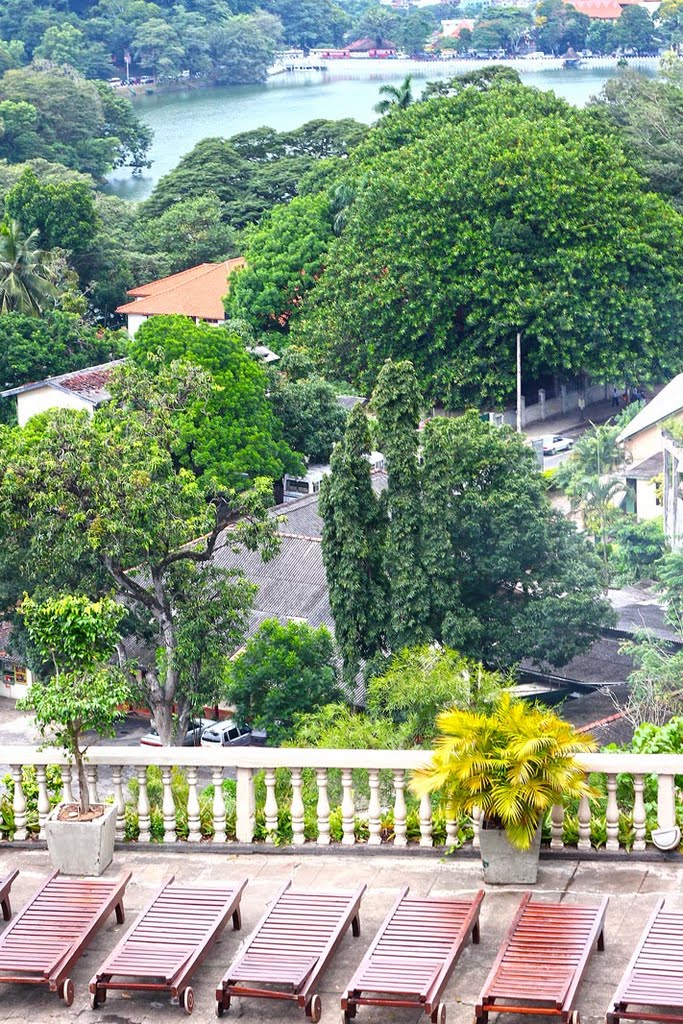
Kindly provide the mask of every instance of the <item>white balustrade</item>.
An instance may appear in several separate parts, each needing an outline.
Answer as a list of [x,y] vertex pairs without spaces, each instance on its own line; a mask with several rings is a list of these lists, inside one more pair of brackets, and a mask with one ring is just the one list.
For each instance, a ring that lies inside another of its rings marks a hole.
[[47,784],[47,767],[38,765],[36,768],[36,775],[38,790],[38,795],[37,806],[39,822],[39,838],[45,838],[45,821],[50,811],[50,802]]
[[318,834],[317,843],[322,846],[326,846],[330,844],[330,824],[329,820],[330,812],[330,807],[327,787],[328,781],[327,768],[316,768],[317,801],[316,808]]
[[[215,844],[235,839],[244,844],[253,843],[257,814],[255,774],[264,772],[265,800],[258,812],[265,820],[266,842],[273,844],[278,836],[277,769],[288,772],[291,785],[292,843],[297,846],[305,843],[304,822],[307,810],[316,817],[318,846],[331,845],[330,821],[329,770],[341,771],[341,845],[356,844],[356,814],[367,822],[368,847],[391,843],[398,848],[408,846],[408,794],[419,824],[419,846],[427,849],[435,844],[431,800],[427,795],[414,800],[410,788],[411,772],[429,761],[429,752],[422,751],[267,748],[137,748],[94,746],[87,751],[85,770],[90,800],[98,802],[98,775],[102,799],[113,800],[116,810],[116,837],[123,842],[126,830],[127,798],[125,780],[134,774],[138,787],[136,806],[140,843],[152,842],[152,820],[163,826],[164,841],[177,842],[177,813],[187,814],[187,841],[198,844],[202,838],[200,789],[210,775],[213,785],[212,815]],[[660,829],[676,825],[677,794],[674,777],[683,774],[683,755],[597,754],[578,755],[577,759],[586,773],[601,773],[606,780],[607,799],[603,801],[607,851],[620,849],[619,822],[621,811],[633,819],[633,852],[643,851],[647,845],[645,794],[646,779],[657,778],[657,823]],[[50,809],[47,768],[55,764],[62,774],[62,802],[74,802],[74,770],[65,753],[47,748],[12,746],[11,753],[12,804],[15,841],[27,839],[36,819],[40,838]],[[577,853],[590,849],[595,807],[586,796],[579,801]],[[565,848],[564,808],[557,806],[550,812],[551,851]],[[154,764],[161,769],[162,786],[161,807],[151,807],[146,769]],[[235,830],[228,832],[223,779],[236,778]],[[176,807],[172,784],[172,769],[182,768],[187,780],[187,807]],[[21,770],[32,765],[36,770],[37,797],[29,815]],[[633,779],[633,805],[618,806],[617,779],[621,773]],[[461,822],[446,812],[446,849],[457,844]],[[393,811],[394,839],[382,839],[382,817]],[[473,846],[477,848],[481,815],[473,814]],[[393,792],[384,793],[380,782],[384,771],[393,781]],[[311,769],[316,788],[304,786],[304,772]]]
[[302,772],[300,768],[291,768],[291,774],[292,796],[290,809],[292,829],[292,841],[293,845],[303,845],[305,842],[304,827],[304,807],[302,787]]
[[266,843],[274,845],[278,827],[278,806],[276,796],[276,774],[274,768],[269,768],[265,770],[265,777],[266,797],[264,809],[266,829]]

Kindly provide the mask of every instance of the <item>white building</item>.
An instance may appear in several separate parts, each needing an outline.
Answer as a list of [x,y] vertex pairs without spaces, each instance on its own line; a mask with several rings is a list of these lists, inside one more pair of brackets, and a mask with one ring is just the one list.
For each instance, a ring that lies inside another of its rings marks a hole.
[[32,416],[52,408],[63,408],[88,411],[91,415],[98,405],[110,398],[107,383],[114,367],[122,364],[125,360],[121,359],[96,366],[82,369],[0,392],[0,398],[16,397],[18,426],[23,427]]

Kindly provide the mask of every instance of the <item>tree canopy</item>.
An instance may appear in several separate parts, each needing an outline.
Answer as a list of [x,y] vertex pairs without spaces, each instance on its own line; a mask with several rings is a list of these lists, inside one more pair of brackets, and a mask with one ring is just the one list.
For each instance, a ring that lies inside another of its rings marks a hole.
[[286,472],[301,472],[302,462],[282,438],[282,428],[266,395],[268,379],[262,365],[246,350],[243,339],[227,328],[204,324],[196,325],[184,317],[155,316],[141,326],[130,345],[131,358],[151,373],[167,371],[167,367],[179,360],[191,361],[211,374],[216,387],[197,401],[186,405],[176,413],[181,444],[176,453],[182,466],[192,470],[208,492],[224,488],[243,489],[249,481],[261,476],[279,478]]
[[350,157],[345,178],[355,192],[342,233],[328,247],[323,275],[305,302],[294,334],[297,341],[311,347],[331,376],[347,376],[367,389],[387,356],[412,359],[429,397],[453,407],[504,402],[514,388],[515,334],[522,331],[524,371],[531,380],[548,373],[589,374],[599,380],[618,379],[626,374],[644,380],[677,367],[678,333],[683,297],[683,218],[661,198],[646,191],[616,138],[605,131],[591,112],[574,109],[552,95],[508,82],[493,81],[488,89],[464,88],[455,96],[431,99],[383,120]]

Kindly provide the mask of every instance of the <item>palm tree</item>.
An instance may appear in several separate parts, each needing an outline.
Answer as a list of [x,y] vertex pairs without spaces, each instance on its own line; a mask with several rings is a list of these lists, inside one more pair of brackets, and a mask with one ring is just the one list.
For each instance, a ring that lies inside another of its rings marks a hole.
[[44,308],[54,299],[55,291],[49,272],[43,262],[44,254],[38,247],[38,229],[34,230],[30,235],[25,236],[18,222],[6,219],[0,226],[0,313],[17,312],[33,315],[40,315]]
[[394,109],[404,110],[413,103],[413,98],[411,86],[412,79],[412,75],[407,75],[400,86],[396,87],[392,85],[386,84],[380,87],[379,94],[388,97],[375,104],[374,111],[382,115]]

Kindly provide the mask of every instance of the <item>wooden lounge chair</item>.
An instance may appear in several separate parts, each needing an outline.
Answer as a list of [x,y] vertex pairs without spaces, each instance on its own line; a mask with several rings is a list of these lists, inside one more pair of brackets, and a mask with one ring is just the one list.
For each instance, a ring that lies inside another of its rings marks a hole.
[[45,985],[52,991],[57,991],[68,1007],[73,1003],[74,987],[68,973],[113,910],[116,914],[117,923],[124,923],[123,895],[132,872],[126,872],[113,879],[77,879],[60,875],[56,870],[47,879],[0,936],[0,982]]
[[604,950],[604,919],[608,902],[607,896],[598,905],[558,904],[532,901],[528,893],[522,899],[476,1005],[475,1022],[486,1024],[489,1012],[560,1016],[563,1023],[579,1024],[579,1013],[574,1008],[577,992],[589,962],[595,941],[599,950]]
[[435,1024],[445,1024],[446,1009],[441,1000],[445,988],[463,950],[470,938],[475,943],[479,943],[479,915],[484,892],[479,890],[473,899],[423,898],[408,898],[409,889],[406,885],[385,919],[341,1000],[344,1022],[355,1016],[359,1005],[422,1008]]
[[11,909],[10,892],[13,883],[19,873],[17,869],[3,877],[0,881],[0,908],[2,912],[3,919],[8,922],[11,918],[12,913]]
[[608,1024],[621,1020],[634,1020],[676,1022],[683,1022],[683,913],[664,909],[664,899],[660,898],[657,903],[653,913],[644,930],[639,943],[612,999],[610,1008],[606,1016]]
[[187,1013],[192,1013],[194,1006],[194,992],[187,982],[220,937],[230,916],[235,930],[241,929],[240,900],[248,880],[244,878],[235,884],[226,884],[216,887],[190,887],[173,885],[174,876],[170,876],[163,884],[140,914],[135,923],[100,967],[89,984],[91,1006],[94,1010],[105,1001],[107,990],[168,992],[173,999],[177,998]]
[[355,937],[360,934],[359,904],[367,886],[361,885],[354,891],[305,892],[292,890],[288,881],[280,891],[248,940],[246,947],[229,968],[216,990],[216,1012],[219,1017],[229,1008],[232,995],[295,1001],[316,1024],[322,1011],[320,996],[313,990],[350,924]]

